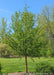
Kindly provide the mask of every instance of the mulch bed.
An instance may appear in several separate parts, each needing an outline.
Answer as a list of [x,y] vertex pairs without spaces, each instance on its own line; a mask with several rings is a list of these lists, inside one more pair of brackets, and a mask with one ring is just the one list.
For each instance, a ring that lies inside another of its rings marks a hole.
[[25,73],[26,72],[22,72],[18,73],[10,73],[7,75],[24,75]]
[[[21,72],[17,73],[10,73],[7,75],[24,75],[26,73],[24,72]],[[29,72],[29,75],[35,75],[31,72]]]

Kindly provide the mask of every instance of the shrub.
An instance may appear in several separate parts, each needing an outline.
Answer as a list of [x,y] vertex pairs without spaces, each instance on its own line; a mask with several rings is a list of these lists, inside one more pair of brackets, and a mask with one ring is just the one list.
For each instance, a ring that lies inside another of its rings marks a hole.
[[1,44],[0,42],[0,57],[9,57],[10,56],[12,52],[11,48],[7,45],[5,44]]
[[0,63],[0,65],[0,73],[2,68],[1,65]]
[[54,71],[54,67],[52,66],[47,62],[38,62],[40,63],[36,63],[36,73],[53,73]]

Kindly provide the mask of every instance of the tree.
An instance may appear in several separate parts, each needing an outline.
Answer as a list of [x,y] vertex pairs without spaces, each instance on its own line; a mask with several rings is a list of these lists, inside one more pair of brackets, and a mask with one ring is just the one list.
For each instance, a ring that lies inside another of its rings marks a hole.
[[4,17],[3,17],[1,22],[0,35],[0,57],[9,57],[10,56],[12,51],[10,47],[6,44],[5,45],[6,38],[6,34],[8,34],[7,30],[8,32],[7,25],[7,18],[6,21]]
[[46,21],[45,16],[41,13],[42,14],[37,14],[37,24],[38,24],[36,28],[37,29],[36,36],[36,38],[38,34],[38,40],[40,44],[39,48],[40,46],[40,56],[47,56],[47,49],[48,39],[46,35],[47,35],[46,28]]
[[[48,40],[45,38],[47,37],[46,34],[46,27],[47,23],[46,25],[46,19],[45,15],[42,14],[37,17],[37,22],[38,26],[34,27],[35,25],[35,15],[30,12],[28,12],[27,7],[25,7],[23,12],[21,14],[20,10],[19,12],[15,12],[14,16],[13,14],[11,18],[12,22],[10,27],[10,31],[9,31],[7,35],[6,33],[6,42],[5,40],[6,44],[8,44],[18,55],[23,56],[25,56],[25,62],[26,72],[28,72],[28,71],[27,67],[28,69],[27,64],[27,56],[39,56],[39,57],[43,55],[45,56],[47,51],[46,48],[46,44],[47,46]],[[44,55],[43,53],[44,51]]]
[[[52,9],[49,9],[48,5],[47,7],[46,5],[42,11],[41,15],[39,15],[38,19],[39,17],[38,21],[41,27],[40,30],[42,28],[43,33],[45,33],[45,37],[47,40],[47,44],[48,48],[46,49],[48,49],[47,54],[51,53],[49,54],[51,54],[51,57],[54,53],[54,22],[53,24],[54,20],[54,16],[53,18],[54,14],[53,8],[54,10],[53,6]],[[50,45],[50,46],[49,47],[49,45]],[[49,53],[48,53],[48,52],[49,52]]]
[[[32,55],[33,51],[33,46],[35,46],[31,44],[33,44],[34,37],[35,35],[33,31],[33,27],[35,23],[34,18],[35,20],[35,15],[30,12],[27,11],[27,7],[25,7],[24,12],[20,13],[22,12],[15,12],[15,15],[12,15],[11,20],[12,20],[11,27],[10,28],[12,32],[9,33],[6,37],[6,43],[11,47],[12,47],[13,50],[17,50],[15,51],[20,55],[25,56],[25,60],[26,72],[28,72],[27,67],[27,56],[28,56]],[[33,37],[33,35],[34,35],[34,36]],[[35,52],[35,51],[34,50],[34,52]]]
[[6,22],[3,16],[1,23],[0,35],[0,42],[3,43],[5,38],[5,36],[7,32],[7,19]]
[[42,40],[41,42],[39,38],[43,35],[39,36],[38,35],[39,28],[34,28],[35,24],[35,15],[30,12],[28,12],[27,7],[25,7],[23,12],[21,14],[20,10],[19,12],[15,12],[15,15],[12,15],[11,19],[12,21],[10,29],[12,29],[9,31],[12,31],[8,33],[10,34],[7,34],[6,38],[6,42],[18,55],[25,56],[25,60],[26,74],[28,72],[27,61],[27,56],[39,56],[40,58],[40,48],[43,44]]

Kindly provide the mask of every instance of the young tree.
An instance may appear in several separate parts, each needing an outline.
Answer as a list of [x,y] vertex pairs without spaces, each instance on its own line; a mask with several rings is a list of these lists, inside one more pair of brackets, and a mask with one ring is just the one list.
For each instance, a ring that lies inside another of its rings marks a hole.
[[[34,18],[35,20],[35,15],[30,12],[27,11],[27,7],[26,6],[24,10],[21,14],[21,12],[17,13],[19,12],[15,12],[15,15],[12,15],[11,20],[12,20],[11,27],[12,28],[10,28],[12,32],[9,32],[11,33],[7,36],[6,37],[6,43],[11,47],[12,47],[13,50],[17,50],[16,51],[18,54],[19,55],[25,56],[25,60],[26,74],[28,72],[27,67],[27,56],[32,56],[33,52],[33,45],[34,47],[33,43],[34,37],[35,35],[33,31],[34,27],[33,29],[35,23]],[[35,51],[34,50],[34,52],[35,52]]]
[[[43,27],[40,28],[40,26],[42,26],[41,24],[39,27],[39,25],[35,28],[34,29],[35,23],[35,15],[30,12],[27,11],[27,7],[25,7],[23,12],[21,14],[20,10],[19,12],[15,12],[15,15],[12,15],[11,19],[12,21],[10,29],[10,31],[6,36],[6,43],[15,51],[17,51],[15,52],[19,55],[21,55],[25,57],[25,62],[26,72],[27,74],[28,70],[27,67],[28,69],[27,64],[27,56],[40,56],[41,54],[40,55],[41,51],[40,51],[42,46],[43,47],[44,47],[44,43],[46,46],[46,42],[45,42],[43,37],[44,37],[45,34],[43,29],[43,31],[40,31]],[[42,50],[43,51],[45,49]],[[43,38],[40,38],[41,37]],[[43,52],[42,53],[43,55]]]

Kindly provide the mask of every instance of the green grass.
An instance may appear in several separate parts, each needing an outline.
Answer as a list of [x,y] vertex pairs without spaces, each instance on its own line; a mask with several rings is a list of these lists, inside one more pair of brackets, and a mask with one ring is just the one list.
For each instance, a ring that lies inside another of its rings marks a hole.
[[[0,58],[0,62],[1,62],[3,69],[2,67],[2,72],[14,73],[15,72],[25,72],[25,61],[24,56],[23,58],[19,59],[21,58]],[[39,62],[44,61],[48,61],[53,67],[54,65],[54,58],[47,58],[41,57],[40,59],[38,58],[33,58],[33,60],[32,59],[28,57],[28,71],[36,72],[35,71],[36,63]],[[34,62],[32,61],[34,60]]]

